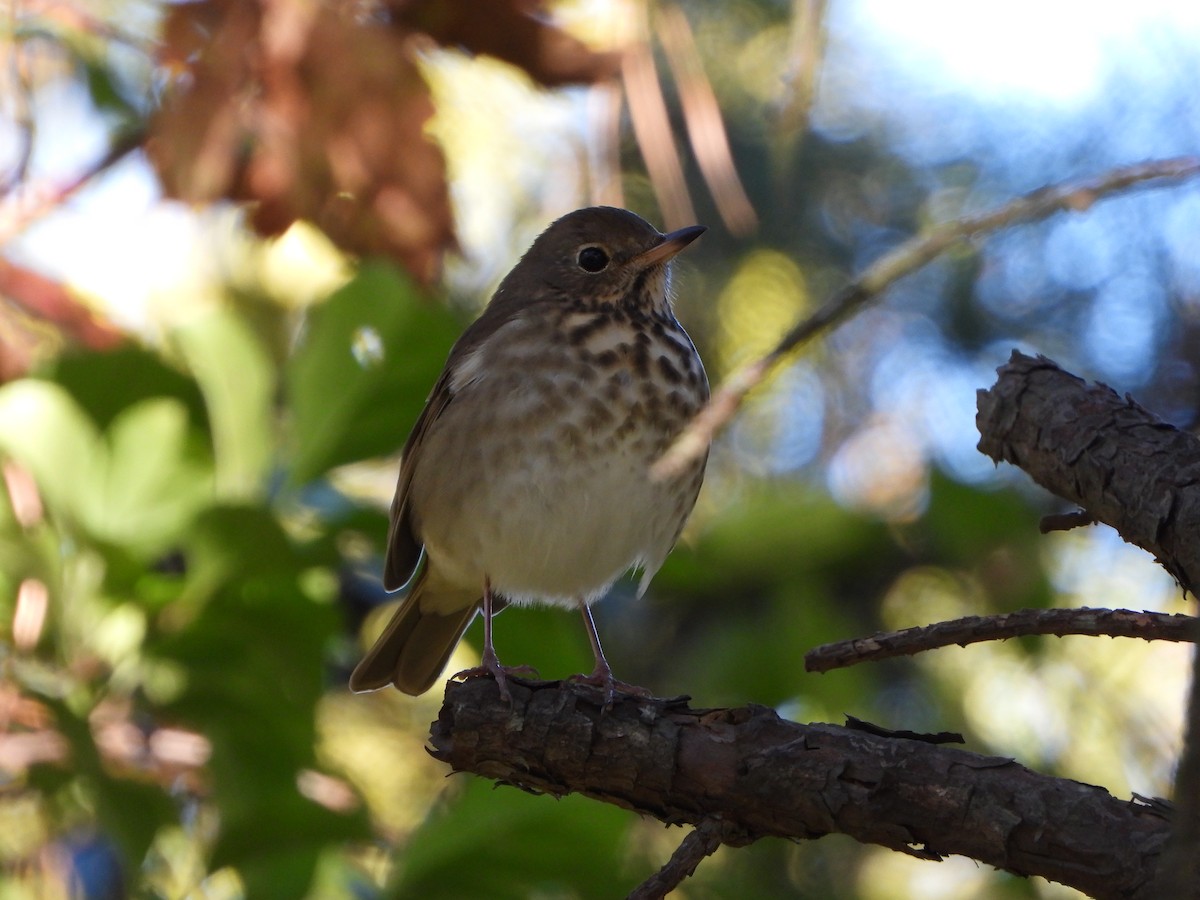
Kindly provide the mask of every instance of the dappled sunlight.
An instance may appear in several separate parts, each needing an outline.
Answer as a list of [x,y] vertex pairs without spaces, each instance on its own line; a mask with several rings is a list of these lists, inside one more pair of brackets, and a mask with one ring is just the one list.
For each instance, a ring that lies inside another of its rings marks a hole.
[[[1168,793],[1182,733],[1182,697],[1187,685],[1189,654],[1187,646],[1158,642],[1075,636],[1062,638],[1046,637],[938,649],[919,654],[914,661],[933,676],[947,697],[958,696],[958,712],[988,751],[1008,755],[1034,767],[1104,786],[1118,796],[1134,792],[1157,796]],[[881,606],[887,627],[897,629],[988,612],[977,582],[941,569],[912,569],[894,583]],[[1088,578],[1106,578],[1103,606],[1142,608],[1150,598],[1140,595],[1147,572],[1136,570],[1147,563],[1135,550],[1123,566],[1087,567]],[[1062,596],[1060,605],[1074,605],[1070,596]]]
[[922,450],[910,431],[892,420],[882,419],[867,424],[844,442],[828,462],[828,485],[833,497],[850,508],[865,511],[891,521],[912,521],[922,512],[927,502],[928,470]]
[[[445,767],[425,753],[430,720],[435,719],[442,700],[436,690],[414,699],[391,689],[357,696],[340,690],[325,695],[318,711],[318,754],[322,762],[348,779],[365,800],[381,835],[393,846],[402,846],[441,798],[460,789],[456,780],[445,778]],[[461,643],[447,666],[446,676],[479,663],[477,653]]]
[[924,900],[985,900],[995,896],[996,882],[989,869],[963,857],[950,857],[938,862],[917,859],[903,854],[879,848],[872,848],[866,853],[856,877],[856,887],[860,900],[890,900],[898,896],[920,897]]
[[809,311],[812,303],[802,270],[790,256],[771,250],[759,249],[741,259],[736,270],[721,290],[716,300],[716,311],[719,327],[717,363],[721,370],[729,371],[766,352],[789,325]]
[[296,222],[278,238],[261,241],[248,241],[241,247],[245,252],[240,271],[231,273],[234,281],[257,282],[268,297],[285,306],[304,306],[323,300],[352,277],[353,269],[348,259],[323,233],[307,222]]
[[427,54],[422,60],[439,107],[429,129],[445,150],[453,186],[451,192],[460,252],[449,258],[446,273],[450,290],[471,298],[471,306],[476,308],[547,222],[581,205],[586,193],[579,165],[586,160],[586,98],[581,90],[550,93],[540,90],[522,72],[487,57],[471,59],[451,50]]

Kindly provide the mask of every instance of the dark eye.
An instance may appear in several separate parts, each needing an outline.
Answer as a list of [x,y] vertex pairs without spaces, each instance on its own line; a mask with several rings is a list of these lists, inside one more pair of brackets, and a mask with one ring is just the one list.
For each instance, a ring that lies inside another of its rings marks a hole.
[[602,248],[595,246],[588,246],[580,250],[578,258],[578,265],[585,271],[591,273],[598,273],[607,267],[610,261],[610,257]]

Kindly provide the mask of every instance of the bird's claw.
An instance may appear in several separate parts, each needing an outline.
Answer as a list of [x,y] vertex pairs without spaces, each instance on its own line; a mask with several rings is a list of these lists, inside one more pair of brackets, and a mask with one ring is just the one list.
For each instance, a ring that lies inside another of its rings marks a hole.
[[611,670],[598,668],[590,674],[586,675],[580,674],[569,676],[566,680],[572,683],[591,685],[602,689],[604,698],[603,708],[607,710],[611,709],[617,692],[631,695],[641,698],[653,698],[653,693],[648,689],[618,680],[613,677]]
[[498,686],[501,698],[511,707],[512,703],[512,698],[508,687],[507,676],[511,675],[518,676],[522,675],[540,678],[537,669],[529,665],[505,666],[500,664],[494,653],[485,653],[480,665],[460,671],[453,676],[454,681],[490,675],[494,678]]

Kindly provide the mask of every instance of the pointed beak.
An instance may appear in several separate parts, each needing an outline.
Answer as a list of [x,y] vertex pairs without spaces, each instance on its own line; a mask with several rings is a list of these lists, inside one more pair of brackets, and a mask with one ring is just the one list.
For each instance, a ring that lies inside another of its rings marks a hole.
[[665,235],[657,245],[630,260],[640,269],[646,269],[670,260],[707,230],[706,226],[696,225],[683,228]]

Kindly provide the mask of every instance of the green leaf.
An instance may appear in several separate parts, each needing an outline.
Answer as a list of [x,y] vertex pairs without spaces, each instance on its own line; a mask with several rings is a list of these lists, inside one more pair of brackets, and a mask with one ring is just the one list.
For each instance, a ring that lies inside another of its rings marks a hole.
[[141,401],[118,415],[103,438],[73,398],[55,384],[29,379],[0,387],[0,448],[31,471],[50,507],[101,543],[116,545],[143,556],[167,549],[211,493],[211,468],[190,437],[187,411],[179,400],[164,398]]
[[273,440],[275,373],[269,353],[247,324],[231,311],[218,309],[173,330],[171,335],[199,384],[205,399],[212,427],[216,465],[216,485],[218,496],[224,499],[252,498],[261,495],[272,456]]
[[93,479],[94,460],[101,452],[99,435],[95,426],[67,393],[57,385],[26,378],[0,387],[0,451],[10,456],[32,473],[47,503],[78,520],[79,506],[78,499],[88,490]]
[[213,868],[229,865],[236,867],[246,888],[245,897],[303,897],[309,894],[320,857],[330,846],[346,841],[368,839],[370,833],[365,814],[344,815],[333,812],[300,795],[293,783],[288,790],[267,791],[258,787],[254,795],[257,804],[255,809],[230,810],[228,805],[222,806],[222,833],[212,861]]
[[303,342],[293,357],[286,374],[291,406],[291,482],[301,485],[336,465],[398,451],[432,386],[460,327],[447,310],[422,301],[414,285],[387,265],[365,265],[355,278],[311,314]]
[[163,362],[159,356],[135,345],[125,345],[103,353],[66,353],[56,361],[52,370],[53,380],[65,388],[101,429],[106,428],[121,411],[139,401],[155,397],[173,397],[184,404],[191,422],[206,432],[209,428],[203,396],[196,382]]
[[85,521],[93,534],[111,543],[152,553],[168,549],[199,509],[211,500],[212,482],[211,468],[189,443],[188,416],[185,407],[176,399],[160,398],[140,402],[115,417],[107,434],[107,452],[98,459],[107,462],[96,475],[98,482],[81,493]]

